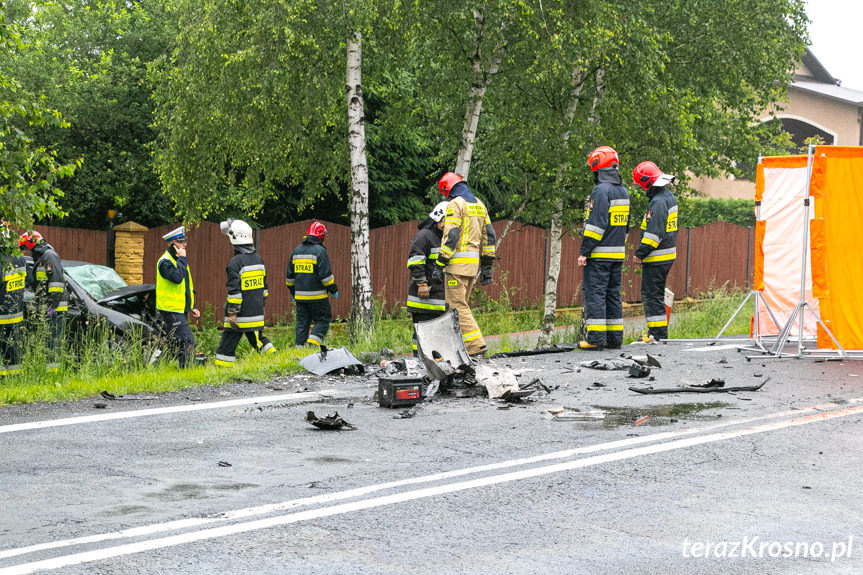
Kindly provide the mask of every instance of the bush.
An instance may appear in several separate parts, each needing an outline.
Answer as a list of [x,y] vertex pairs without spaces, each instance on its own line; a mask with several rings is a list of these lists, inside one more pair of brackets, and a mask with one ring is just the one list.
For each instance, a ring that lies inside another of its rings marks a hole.
[[719,221],[722,221],[746,227],[751,227],[755,225],[754,200],[728,199],[711,199],[679,198],[679,227],[686,228],[696,227]]

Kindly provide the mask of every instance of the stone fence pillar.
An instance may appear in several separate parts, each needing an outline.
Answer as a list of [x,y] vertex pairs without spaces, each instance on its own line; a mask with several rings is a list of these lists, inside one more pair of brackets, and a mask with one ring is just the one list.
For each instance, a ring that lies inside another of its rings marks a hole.
[[129,285],[142,284],[144,267],[144,234],[149,228],[130,221],[114,227],[115,237],[115,270]]

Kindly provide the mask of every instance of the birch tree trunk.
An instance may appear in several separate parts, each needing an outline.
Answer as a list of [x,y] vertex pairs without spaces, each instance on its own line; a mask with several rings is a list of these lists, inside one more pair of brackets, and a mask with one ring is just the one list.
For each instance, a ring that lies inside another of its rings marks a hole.
[[349,318],[351,341],[356,341],[371,334],[374,326],[374,316],[372,298],[372,287],[369,262],[370,258],[369,222],[368,167],[367,163],[361,66],[362,62],[362,38],[359,32],[349,33],[347,41],[347,69],[346,84],[348,111],[348,143],[350,151],[351,177],[351,198],[350,202],[351,242],[352,304]]
[[[551,218],[551,224],[549,233],[550,241],[550,249],[549,268],[546,274],[544,289],[544,307],[541,332],[538,340],[537,347],[547,347],[551,345],[556,315],[558,282],[560,269],[562,250],[564,195],[561,188],[564,183],[567,166],[564,162],[559,168],[555,186],[559,193]],[[570,124],[577,110],[578,100],[582,92],[588,72],[576,64],[572,77],[573,85],[570,102],[564,117],[566,128],[562,135],[562,150],[566,151],[571,135]]]
[[488,88],[499,69],[506,49],[506,42],[503,35],[507,28],[506,22],[502,23],[500,29],[500,39],[493,52],[494,57],[488,69],[483,69],[480,48],[483,36],[484,16],[480,11],[474,9],[476,48],[470,58],[471,65],[475,80],[471,88],[465,113],[455,171],[466,180],[468,179],[479,120],[483,104],[483,99]]

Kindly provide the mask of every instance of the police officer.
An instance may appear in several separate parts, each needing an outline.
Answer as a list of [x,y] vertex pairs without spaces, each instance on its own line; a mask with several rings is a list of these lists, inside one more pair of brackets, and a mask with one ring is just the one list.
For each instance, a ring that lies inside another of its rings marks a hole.
[[590,195],[578,264],[584,267],[582,291],[584,321],[587,334],[586,339],[579,342],[579,349],[600,350],[605,347],[619,349],[623,341],[623,318],[621,292],[621,276],[625,250],[630,202],[628,193],[622,182],[618,169],[620,161],[615,150],[608,146],[601,146],[592,151],[587,159],[594,176],[595,187]]
[[470,356],[483,356],[486,351],[486,345],[480,329],[475,320],[468,302],[479,271],[479,281],[482,286],[492,282],[492,266],[495,256],[495,246],[496,236],[484,204],[473,195],[461,176],[452,172],[447,172],[439,179],[438,186],[440,193],[449,200],[444,221],[443,236],[440,254],[436,261],[435,278],[445,277],[445,300],[448,305],[458,310],[462,339]]
[[668,339],[667,316],[664,303],[664,296],[667,277],[676,257],[676,239],[678,227],[678,207],[675,197],[666,186],[674,181],[675,176],[663,173],[653,162],[645,161],[637,165],[633,172],[633,185],[637,185],[646,191],[649,201],[648,208],[641,223],[641,241],[634,255],[642,264],[642,276],[641,297],[648,329],[648,339],[651,335],[655,340]]
[[194,305],[195,291],[186,255],[187,238],[184,225],[162,236],[169,246],[157,262],[156,281],[156,307],[159,311],[165,324],[165,335],[178,352],[180,368],[188,367],[195,349],[195,340],[188,322],[187,315],[190,311],[195,319],[201,315]]
[[338,298],[338,292],[327,251],[323,244],[327,234],[327,228],[321,222],[312,222],[301,244],[293,250],[286,272],[286,282],[296,306],[295,345],[300,346],[306,345],[320,347],[328,331],[332,316],[328,294],[332,293],[334,298]]
[[433,273],[441,248],[442,231],[448,202],[440,202],[418,226],[419,230],[411,242],[407,266],[410,271],[408,287],[407,309],[411,313],[414,326],[412,345],[413,356],[417,356],[417,346],[416,323],[436,318],[443,314],[446,309],[445,290],[442,277],[435,278]]
[[215,360],[217,366],[228,367],[233,366],[235,359],[235,351],[244,333],[253,347],[260,353],[270,354],[276,351],[272,343],[263,335],[264,319],[264,310],[268,296],[268,289],[264,261],[254,248],[252,228],[245,221],[229,219],[220,223],[221,232],[228,236],[235,252],[226,269],[227,279],[227,294],[224,326]]
[[2,246],[0,246],[0,376],[13,375],[21,372],[21,329],[24,308],[23,295],[26,282],[26,264],[24,259],[20,254],[11,252],[14,248],[13,236],[11,227],[3,220],[0,224],[0,235],[2,235]]
[[65,319],[68,306],[65,291],[65,281],[63,267],[60,257],[51,245],[47,243],[39,232],[23,233],[19,239],[19,248],[31,250],[33,261],[32,274],[28,274],[28,281],[33,285],[37,301],[40,306],[44,306],[49,319],[50,335],[48,350],[47,367],[48,372],[59,372],[64,337]]

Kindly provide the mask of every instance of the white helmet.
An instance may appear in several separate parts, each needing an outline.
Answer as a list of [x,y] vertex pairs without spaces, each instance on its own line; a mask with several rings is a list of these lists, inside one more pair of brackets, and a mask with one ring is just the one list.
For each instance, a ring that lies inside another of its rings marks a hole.
[[220,223],[220,229],[222,233],[228,236],[232,245],[248,245],[253,244],[253,231],[250,225],[241,220],[236,220],[231,218]]
[[429,216],[432,220],[436,222],[440,222],[444,218],[449,201],[444,201],[437,204],[434,208],[429,214]]

